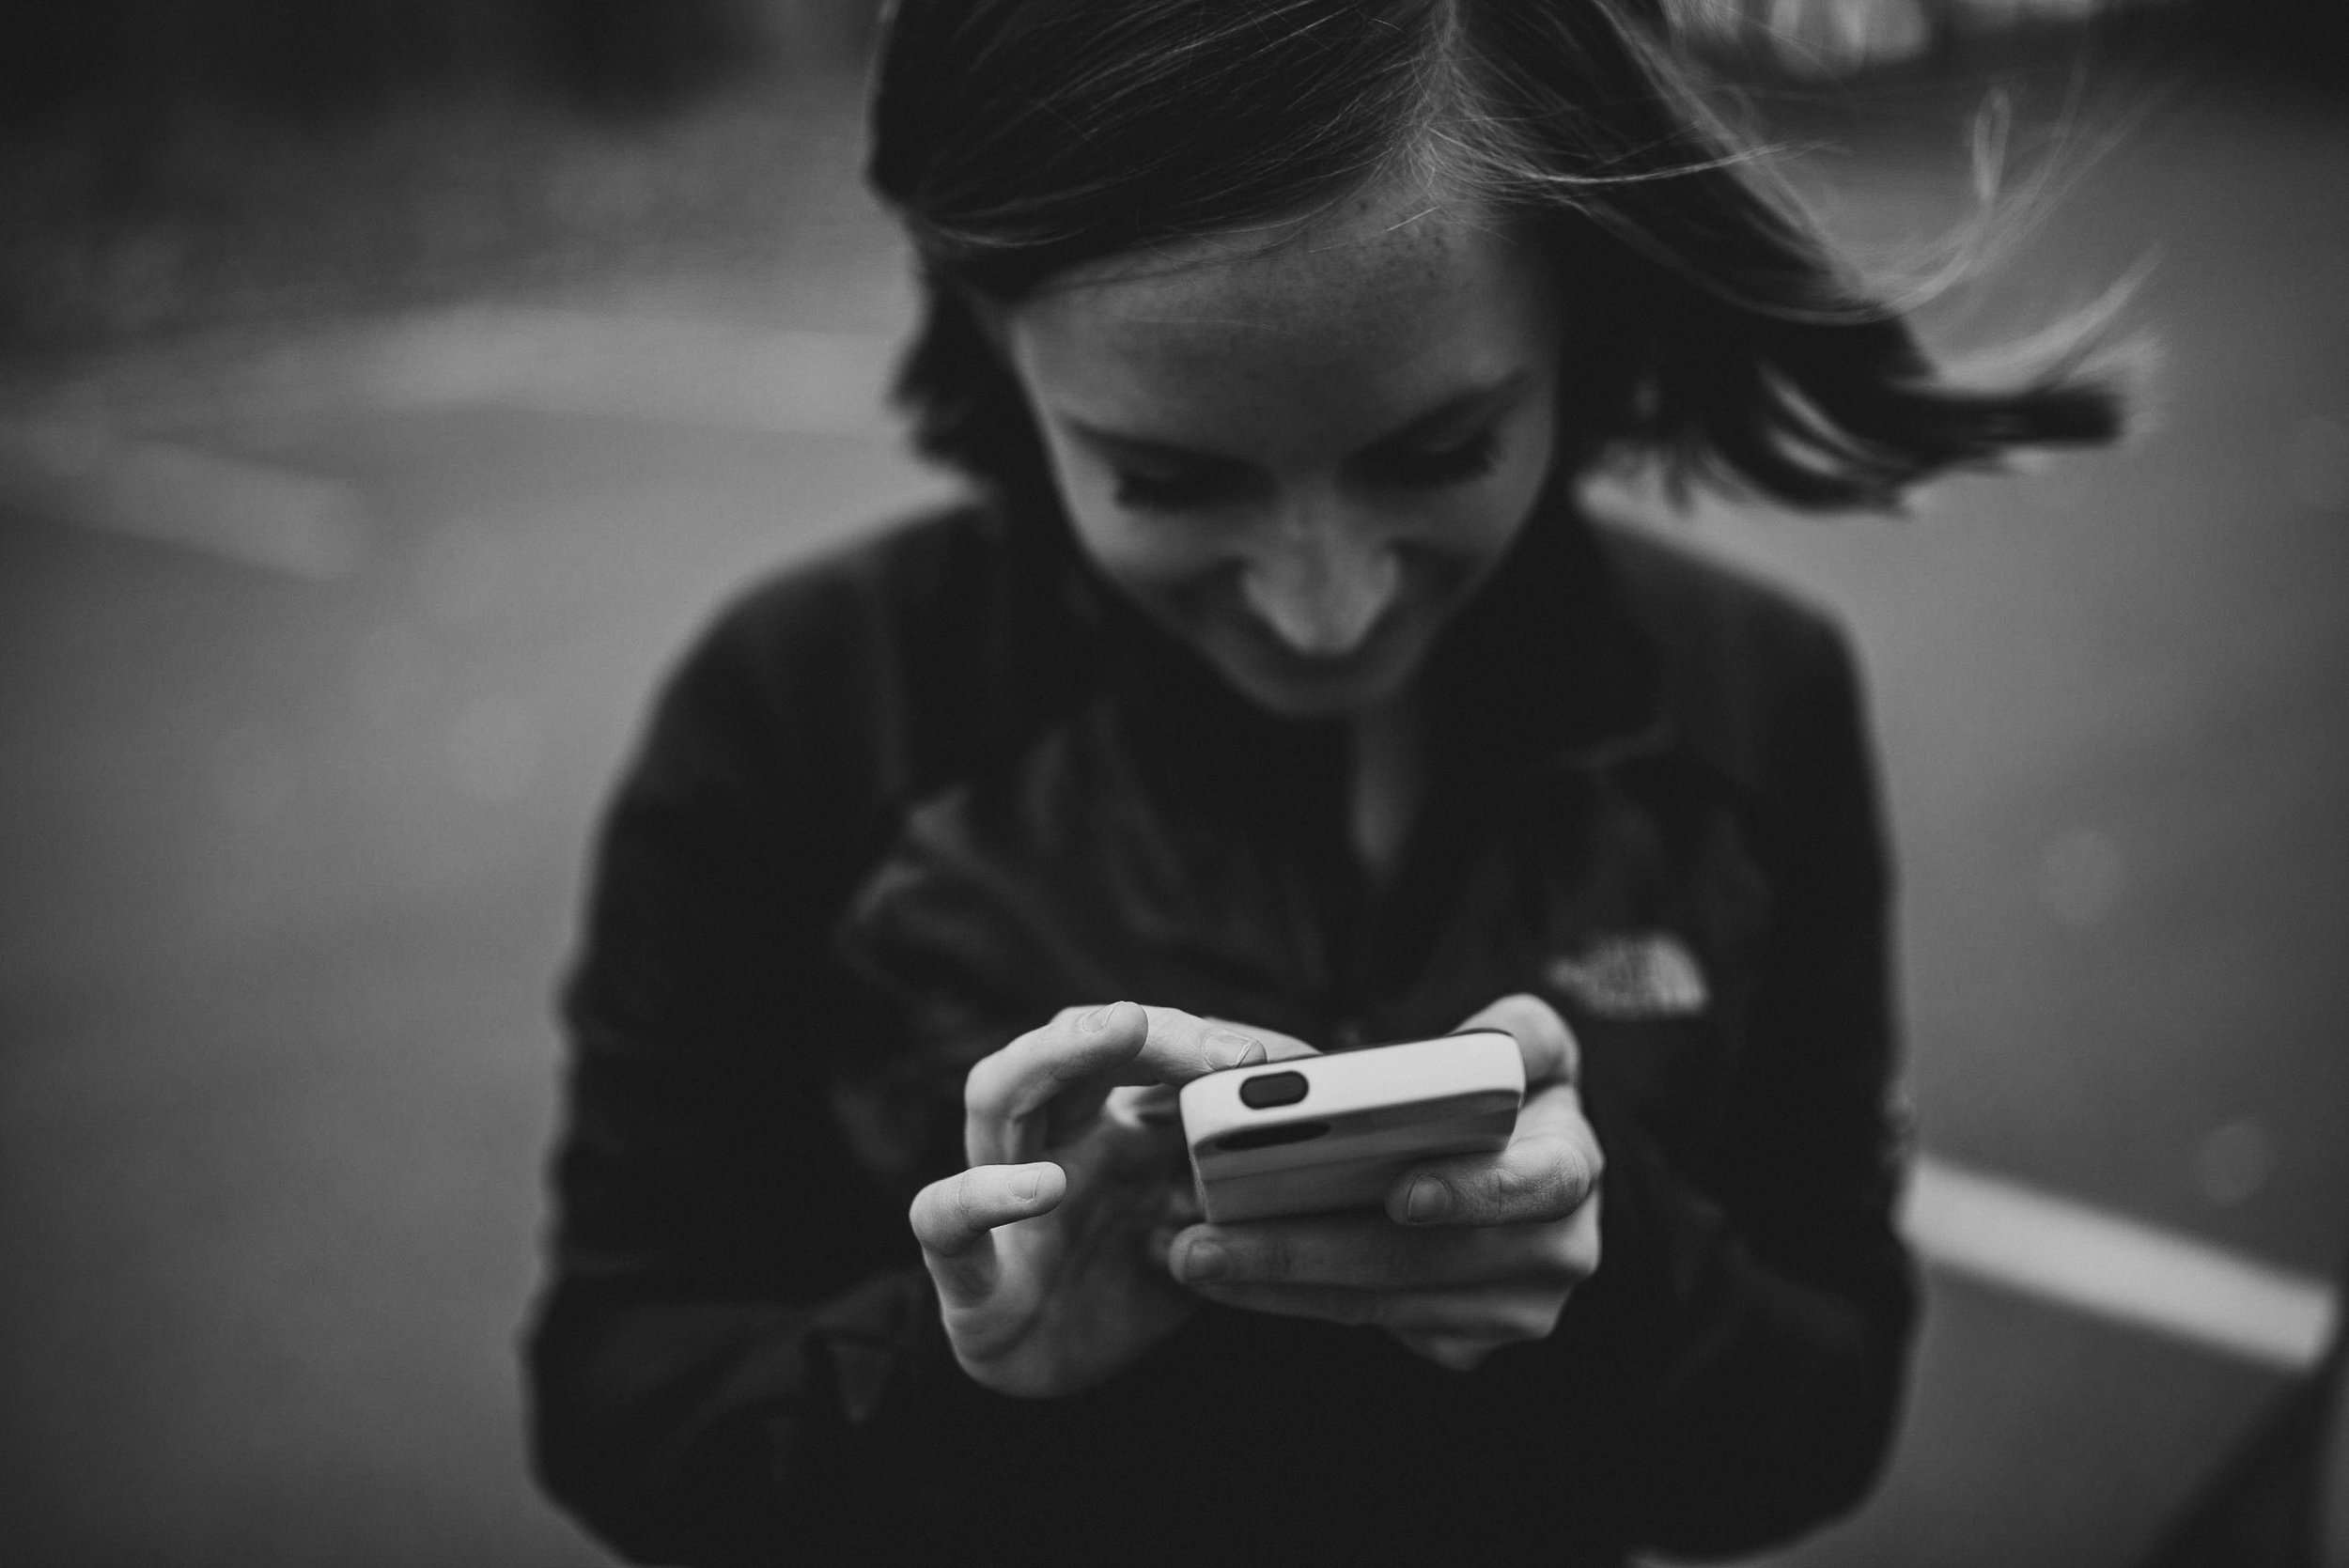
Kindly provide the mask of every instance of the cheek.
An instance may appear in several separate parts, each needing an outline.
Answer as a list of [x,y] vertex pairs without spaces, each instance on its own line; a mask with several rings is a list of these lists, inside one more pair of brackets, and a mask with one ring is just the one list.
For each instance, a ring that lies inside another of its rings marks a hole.
[[1532,486],[1507,482],[1503,476],[1425,508],[1421,526],[1405,531],[1410,542],[1429,551],[1471,560],[1497,556],[1506,551],[1530,510],[1537,489]]
[[1495,559],[1508,549],[1551,483],[1553,467],[1557,459],[1555,396],[1545,396],[1521,417],[1517,437],[1509,444],[1496,475],[1478,533],[1489,558]]
[[1115,503],[1112,485],[1063,481],[1063,497],[1072,528],[1087,556],[1111,578],[1129,586],[1173,585],[1212,570],[1230,554],[1229,541],[1221,532],[1190,519],[1159,518],[1134,512]]
[[1064,508],[1084,553],[1109,577],[1130,589],[1179,587],[1225,567],[1244,549],[1245,537],[1239,515],[1160,515],[1131,509],[1117,501],[1117,478],[1109,466],[1058,441],[1048,442]]
[[1063,501],[1081,549],[1099,572],[1160,623],[1185,629],[1212,617],[1209,607],[1236,579],[1237,554],[1228,531],[1192,520],[1137,515],[1115,504],[1109,482],[1096,487],[1063,479]]

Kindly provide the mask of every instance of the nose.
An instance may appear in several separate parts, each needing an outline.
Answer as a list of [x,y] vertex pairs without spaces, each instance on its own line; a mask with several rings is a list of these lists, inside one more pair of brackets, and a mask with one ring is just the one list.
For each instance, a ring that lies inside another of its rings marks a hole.
[[1252,557],[1243,567],[1240,589],[1249,607],[1293,650],[1307,657],[1339,658],[1356,649],[1400,591],[1400,573],[1394,551],[1385,540],[1357,536],[1341,524],[1324,523],[1284,530],[1278,541]]

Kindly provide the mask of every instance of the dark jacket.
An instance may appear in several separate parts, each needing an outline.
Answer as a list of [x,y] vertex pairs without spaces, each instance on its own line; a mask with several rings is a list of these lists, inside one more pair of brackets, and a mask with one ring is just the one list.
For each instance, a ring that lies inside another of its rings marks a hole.
[[[1896,1234],[1885,853],[1851,661],[1828,625],[1775,592],[1647,537],[1591,526],[1560,504],[1538,516],[1431,656],[1438,762],[1421,818],[1383,889],[1364,884],[1345,844],[1343,732],[1258,711],[1098,581],[1056,520],[966,506],[774,578],[727,613],[674,675],[606,823],[583,951],[566,997],[573,1050],[552,1273],[528,1347],[543,1482],[613,1546],[641,1561],[1617,1561],[1627,1547],[1731,1552],[1776,1541],[1851,1506],[1881,1463],[1915,1303],[1909,1263]],[[1211,1307],[1126,1374],[1081,1397],[1031,1403],[979,1389],[953,1361],[904,1212],[920,1185],[959,1168],[960,1082],[971,1062],[1066,1004],[1128,998],[1271,1027],[1330,1048],[1445,1032],[1495,998],[1525,989],[1555,1002],[1583,1045],[1586,1109],[1605,1151],[1601,1263],[1546,1341],[1505,1348],[1465,1375],[1419,1360],[1382,1333]]]

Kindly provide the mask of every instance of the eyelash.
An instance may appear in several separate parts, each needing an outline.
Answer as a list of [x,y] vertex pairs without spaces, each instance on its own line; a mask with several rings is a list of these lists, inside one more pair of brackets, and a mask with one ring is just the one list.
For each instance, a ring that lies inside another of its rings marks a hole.
[[1437,489],[1469,482],[1486,476],[1498,462],[1499,443],[1494,432],[1486,431],[1458,445],[1433,451],[1402,452],[1381,459],[1377,466],[1387,482],[1408,489]]
[[1174,512],[1195,510],[1211,504],[1218,498],[1219,487],[1230,483],[1221,475],[1202,474],[1165,476],[1119,473],[1114,496],[1116,504],[1128,510],[1151,512]]
[[[1373,467],[1378,482],[1406,489],[1434,489],[1467,484],[1488,474],[1496,465],[1500,448],[1495,433],[1487,431],[1463,443],[1440,450],[1401,453],[1381,457]],[[1113,498],[1118,505],[1134,511],[1174,512],[1198,509],[1215,504],[1236,480],[1230,476],[1214,473],[1158,475],[1120,472]]]

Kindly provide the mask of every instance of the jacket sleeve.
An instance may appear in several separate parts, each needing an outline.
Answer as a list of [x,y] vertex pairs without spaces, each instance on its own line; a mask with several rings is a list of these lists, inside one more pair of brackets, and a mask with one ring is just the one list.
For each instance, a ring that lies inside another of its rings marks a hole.
[[1685,1553],[1743,1552],[1780,1540],[1853,1507],[1875,1478],[1894,1427],[1916,1295],[1912,1266],[1893,1226],[1906,1130],[1892,1103],[1893,1028],[1890,997],[1889,875],[1873,770],[1851,660],[1831,630],[1807,619],[1781,689],[1769,694],[1757,827],[1774,887],[1772,935],[1719,1148],[1703,1171],[1681,1170],[1638,1121],[1595,1088],[1587,1106],[1608,1160],[1602,1193],[1602,1268],[1568,1310],[1610,1321],[1598,1337],[1631,1352],[1620,1362],[1627,1405],[1621,1484],[1631,1536],[1644,1546]]
[[[930,1464],[919,1444],[1006,1445],[1025,1413],[971,1383],[952,1361],[904,1215],[904,1199],[860,1169],[828,1107],[818,976],[824,934],[855,865],[860,802],[826,777],[854,738],[780,685],[806,662],[771,660],[739,614],[705,643],[671,683],[603,826],[582,952],[563,1000],[570,1044],[567,1120],[552,1172],[557,1207],[547,1281],[526,1343],[535,1465],[544,1486],[611,1546],[635,1562],[837,1561],[842,1542],[873,1550],[925,1486],[948,1484],[971,1468]],[[809,675],[837,689],[851,673],[828,667]]]

